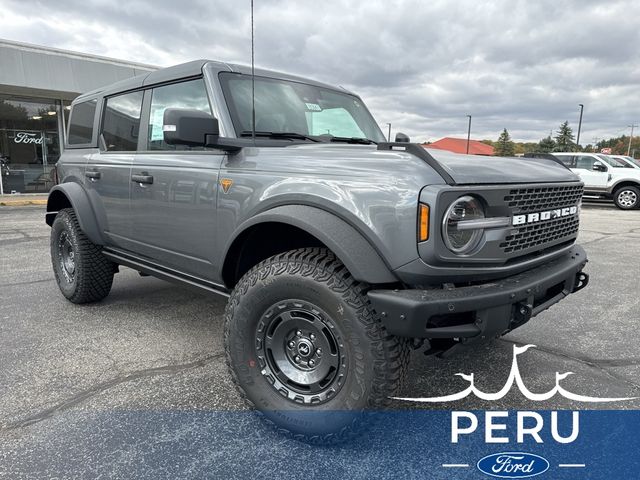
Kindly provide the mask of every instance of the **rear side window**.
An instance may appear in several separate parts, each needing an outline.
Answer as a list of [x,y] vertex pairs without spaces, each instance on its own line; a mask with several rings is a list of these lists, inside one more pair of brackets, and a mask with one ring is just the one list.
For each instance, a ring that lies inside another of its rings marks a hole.
[[168,108],[193,109],[202,111],[211,114],[211,108],[208,99],[203,79],[197,79],[184,82],[153,88],[152,95],[148,134],[148,150],[188,150],[197,149],[201,151],[202,147],[194,147],[170,145],[164,142],[163,125],[163,121],[164,111]]
[[571,168],[575,168],[576,164],[575,163],[575,156],[569,155],[557,155],[556,158],[557,158],[566,166]]
[[137,91],[108,98],[106,102],[102,129],[102,133],[107,151],[135,151],[137,148],[143,93],[142,91]]
[[93,131],[94,119],[97,101],[95,99],[83,102],[77,104],[72,107],[68,133],[68,143],[71,145],[77,145],[90,143],[93,136]]

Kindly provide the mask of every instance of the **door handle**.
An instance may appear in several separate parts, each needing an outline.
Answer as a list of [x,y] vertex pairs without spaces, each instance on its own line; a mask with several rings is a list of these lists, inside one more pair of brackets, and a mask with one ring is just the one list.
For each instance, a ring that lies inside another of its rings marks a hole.
[[136,183],[145,184],[153,184],[153,180],[154,180],[152,175],[144,174],[135,174],[131,176],[131,181]]
[[97,180],[101,178],[101,172],[95,171],[86,171],[85,174],[86,177],[93,181]]

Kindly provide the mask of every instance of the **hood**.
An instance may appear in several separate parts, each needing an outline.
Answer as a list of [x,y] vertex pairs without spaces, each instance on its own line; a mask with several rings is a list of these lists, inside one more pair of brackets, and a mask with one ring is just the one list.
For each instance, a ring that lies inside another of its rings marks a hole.
[[[489,184],[544,183],[579,181],[579,177],[562,165],[552,160],[536,158],[490,157],[456,154],[445,151],[433,149],[426,150],[417,144],[402,144],[354,145],[339,143],[303,143],[280,148],[267,147],[259,149],[261,158],[268,162],[269,168],[289,172],[308,172],[311,165],[316,173],[329,175],[397,177],[411,178],[422,185],[440,183],[464,185]],[[246,149],[245,154],[249,154],[252,149]],[[247,158],[257,154],[251,153]]]
[[427,152],[433,157],[452,178],[456,184],[489,184],[502,183],[506,184],[515,183],[540,183],[555,182],[578,181],[579,177],[566,167],[553,160],[541,158],[509,157],[496,157],[458,154],[442,150],[426,148]]

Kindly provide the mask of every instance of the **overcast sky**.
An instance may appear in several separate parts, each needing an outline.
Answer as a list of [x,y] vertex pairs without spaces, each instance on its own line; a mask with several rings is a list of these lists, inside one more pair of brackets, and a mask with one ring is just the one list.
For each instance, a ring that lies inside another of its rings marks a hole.
[[[581,144],[591,143],[595,137],[608,137],[630,132],[626,125],[640,122],[640,1],[557,1],[439,1],[255,0],[256,65],[309,77],[348,88],[361,95],[382,127],[390,121],[394,130],[409,134],[413,141],[435,140],[444,136],[466,137],[467,114],[472,114],[472,139],[496,139],[503,128],[507,128],[515,140],[539,140],[566,119],[577,132],[580,102],[585,105]],[[250,64],[250,0],[155,0],[151,1],[79,0],[29,1],[0,0],[0,37],[8,39],[164,66],[202,58]]]

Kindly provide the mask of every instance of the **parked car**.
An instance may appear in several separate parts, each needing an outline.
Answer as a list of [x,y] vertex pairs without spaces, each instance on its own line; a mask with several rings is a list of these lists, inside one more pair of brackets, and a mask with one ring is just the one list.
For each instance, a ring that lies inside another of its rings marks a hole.
[[552,154],[573,171],[578,174],[584,183],[584,197],[612,199],[617,207],[624,210],[636,209],[640,207],[640,169],[635,168],[624,161],[603,154],[584,152],[556,152]]
[[57,166],[59,182],[49,195],[45,220],[51,227],[51,258],[56,281],[63,295],[73,303],[97,302],[107,296],[120,265],[228,299],[224,320],[224,344],[232,378],[243,397],[270,421],[299,438],[311,441],[339,440],[355,432],[363,410],[381,409],[398,393],[408,367],[410,346],[446,355],[506,334],[587,284],[586,253],[576,242],[583,185],[578,176],[555,160],[488,157],[479,162],[475,157],[424,148],[403,140],[389,143],[360,97],[341,88],[261,69],[254,78],[250,68],[211,61],[198,61],[153,72],[82,95],[71,104],[69,142]]
[[640,160],[629,156],[617,155],[609,155],[609,157],[625,162],[632,167],[640,169]]

